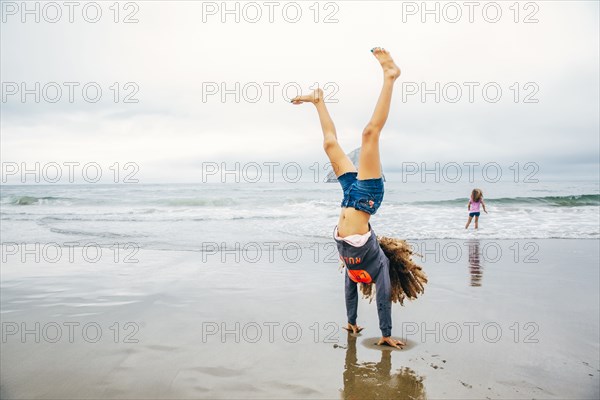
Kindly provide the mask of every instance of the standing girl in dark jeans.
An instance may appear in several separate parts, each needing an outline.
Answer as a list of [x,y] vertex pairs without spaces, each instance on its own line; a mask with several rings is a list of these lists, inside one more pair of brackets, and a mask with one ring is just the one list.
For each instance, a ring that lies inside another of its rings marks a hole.
[[410,257],[412,253],[405,241],[387,238],[377,238],[369,222],[371,215],[375,214],[382,202],[384,193],[379,147],[380,135],[389,113],[394,83],[400,75],[400,71],[387,50],[377,47],[370,50],[383,68],[383,86],[372,117],[363,131],[358,170],[339,145],[334,124],[323,100],[323,92],[319,89],[308,95],[298,96],[291,101],[295,104],[309,102],[314,104],[318,113],[324,137],[323,146],[343,190],[342,210],[334,234],[340,257],[346,268],[345,289],[348,329],[356,333],[360,332],[363,328],[357,325],[358,284],[366,297],[372,297],[372,283],[376,288],[376,300],[382,337],[378,344],[385,344],[398,348],[405,344],[391,337],[391,301],[402,303],[405,297],[412,299],[423,292],[423,286],[427,280],[420,267],[413,263]]

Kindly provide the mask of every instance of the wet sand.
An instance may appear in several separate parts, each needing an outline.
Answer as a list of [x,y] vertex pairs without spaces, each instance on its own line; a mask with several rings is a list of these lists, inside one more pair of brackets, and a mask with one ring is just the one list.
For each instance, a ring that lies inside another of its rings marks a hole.
[[297,399],[434,398],[523,398],[596,398],[600,397],[599,326],[599,244],[597,240],[439,241],[415,241],[414,245],[426,257],[421,262],[431,280],[422,299],[393,307],[394,336],[408,339],[409,345],[403,352],[372,347],[379,334],[376,306],[363,299],[359,304],[359,322],[366,329],[356,337],[341,329],[345,322],[343,280],[331,246],[303,250],[297,261],[295,254],[265,253],[254,262],[248,253],[237,262],[234,254],[209,256],[198,252],[142,250],[135,255],[139,263],[115,263],[110,253],[96,263],[62,258],[57,263],[22,261],[16,256],[7,256],[1,267],[1,317],[2,325],[0,398],[91,398],[148,399],[189,398],[222,399],[271,398]]

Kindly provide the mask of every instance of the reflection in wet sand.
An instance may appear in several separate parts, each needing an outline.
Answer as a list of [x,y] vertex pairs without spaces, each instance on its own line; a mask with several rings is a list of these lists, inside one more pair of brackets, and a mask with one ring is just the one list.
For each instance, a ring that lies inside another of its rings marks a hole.
[[479,240],[468,240],[469,262],[469,268],[471,277],[471,281],[470,286],[474,287],[478,287],[482,286],[481,279],[482,281],[483,268],[481,264],[480,257],[480,245]]
[[380,363],[368,362],[358,363],[356,345],[357,337],[348,333],[348,346],[346,351],[345,366],[343,375],[344,385],[342,392],[342,399],[426,399],[423,377],[417,376],[414,371],[406,367],[398,370],[392,375],[391,351],[381,351],[381,359]]

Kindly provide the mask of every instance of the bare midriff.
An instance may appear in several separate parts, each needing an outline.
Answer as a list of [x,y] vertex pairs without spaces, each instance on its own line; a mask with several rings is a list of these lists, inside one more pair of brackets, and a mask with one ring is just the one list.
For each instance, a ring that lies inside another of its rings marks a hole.
[[370,214],[351,208],[343,208],[341,210],[340,217],[338,223],[338,235],[343,238],[350,235],[359,234],[361,235],[369,232],[369,226]]

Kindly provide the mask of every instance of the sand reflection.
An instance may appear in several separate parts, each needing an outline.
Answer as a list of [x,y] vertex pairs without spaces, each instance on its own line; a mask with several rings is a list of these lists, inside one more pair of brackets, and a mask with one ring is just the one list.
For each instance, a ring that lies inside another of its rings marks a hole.
[[356,342],[358,338],[348,333],[348,346],[346,351],[345,366],[343,375],[344,385],[341,395],[341,399],[426,399],[423,377],[417,376],[414,371],[406,367],[396,370],[392,373],[391,350],[381,350],[381,361],[377,363],[373,362],[359,362],[357,358]]
[[480,244],[479,240],[470,240],[466,243],[468,244],[469,258],[469,268],[471,279],[470,286],[474,287],[478,287],[482,286],[482,282],[483,268],[481,264],[480,249]]

